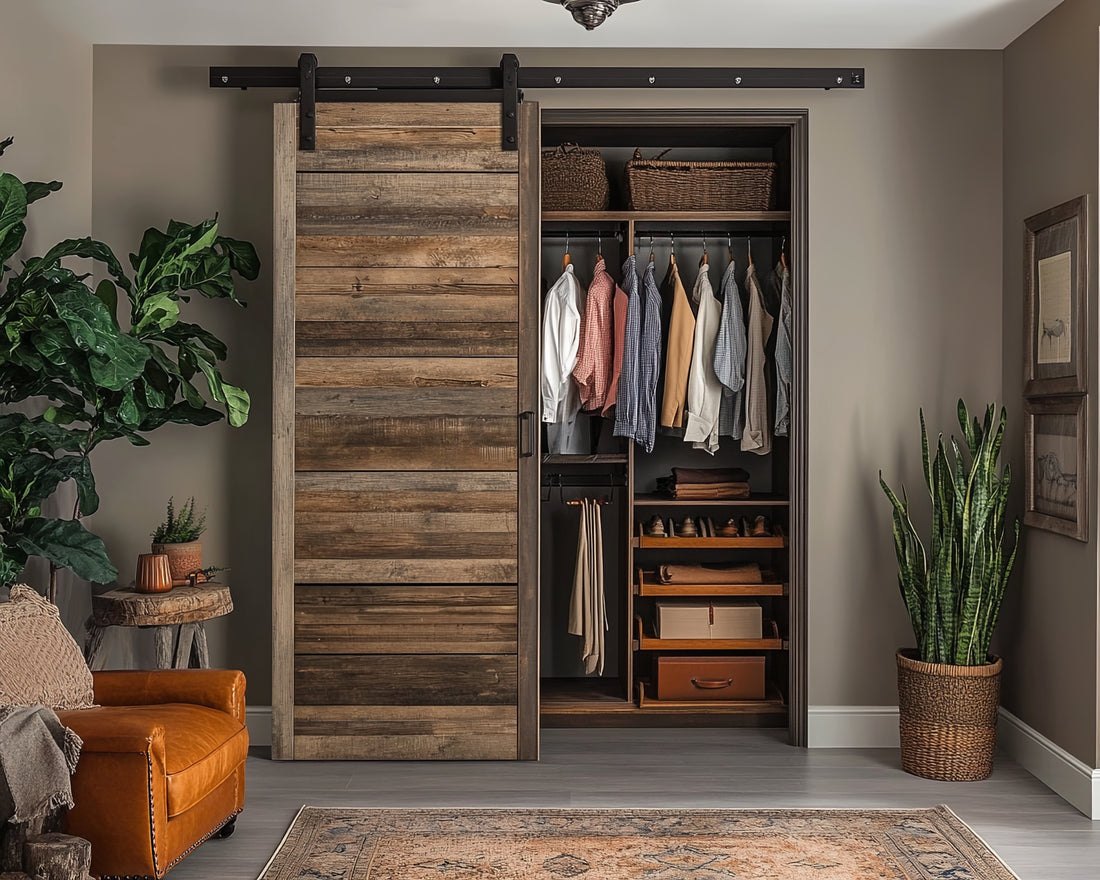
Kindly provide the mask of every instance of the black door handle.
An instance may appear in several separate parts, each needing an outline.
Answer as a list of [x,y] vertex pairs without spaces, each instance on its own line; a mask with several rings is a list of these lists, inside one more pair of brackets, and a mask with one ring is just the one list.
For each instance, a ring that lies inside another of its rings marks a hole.
[[535,434],[535,426],[534,411],[524,411],[519,416],[519,423],[520,433],[519,444],[520,450],[519,454],[521,458],[532,457],[535,453],[538,444]]

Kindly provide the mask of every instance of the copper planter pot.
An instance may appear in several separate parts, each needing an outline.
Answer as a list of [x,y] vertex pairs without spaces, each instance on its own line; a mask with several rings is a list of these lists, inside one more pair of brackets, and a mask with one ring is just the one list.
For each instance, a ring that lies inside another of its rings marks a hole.
[[135,578],[135,588],[136,592],[151,593],[165,592],[172,589],[173,584],[168,555],[156,553],[139,554]]

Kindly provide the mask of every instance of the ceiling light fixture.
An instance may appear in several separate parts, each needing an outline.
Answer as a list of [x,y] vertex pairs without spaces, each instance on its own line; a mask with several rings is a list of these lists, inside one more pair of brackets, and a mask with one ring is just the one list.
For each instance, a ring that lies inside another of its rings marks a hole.
[[588,30],[593,30],[611,16],[619,6],[625,3],[636,2],[636,0],[546,0],[562,6],[571,13],[575,21],[583,26]]

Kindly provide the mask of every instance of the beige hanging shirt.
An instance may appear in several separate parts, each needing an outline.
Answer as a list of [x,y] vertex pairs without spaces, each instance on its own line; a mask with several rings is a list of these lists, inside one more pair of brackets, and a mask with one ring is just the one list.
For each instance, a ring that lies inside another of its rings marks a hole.
[[665,427],[681,427],[683,422],[696,321],[676,264],[672,262],[669,272],[669,287],[671,291],[672,305],[665,364],[664,383],[664,392],[661,411],[660,424]]
[[746,285],[748,296],[747,356],[745,386],[745,425],[740,449],[762,455],[770,454],[772,447],[771,426],[768,419],[765,368],[766,364],[765,345],[772,331],[773,319],[764,306],[763,297],[755,273],[755,267],[750,263],[746,275]]

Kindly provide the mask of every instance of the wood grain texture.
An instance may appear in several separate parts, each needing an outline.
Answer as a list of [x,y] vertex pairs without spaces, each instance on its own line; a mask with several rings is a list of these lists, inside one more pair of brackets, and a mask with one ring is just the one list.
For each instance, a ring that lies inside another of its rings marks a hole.
[[514,268],[517,261],[515,235],[488,235],[473,237],[457,234],[429,234],[421,236],[319,235],[299,235],[295,241],[298,267],[400,267],[404,266],[447,267],[493,267]]
[[299,416],[295,423],[296,468],[300,470],[457,470],[515,470],[517,458],[517,420],[513,417],[399,417],[375,418],[360,416]]
[[450,560],[444,559],[395,558],[391,559],[296,559],[294,566],[294,577],[298,584],[433,584],[446,583],[479,585],[492,584],[515,584],[517,579],[517,564],[515,558]]
[[296,270],[295,277],[297,295],[331,295],[370,293],[414,293],[427,294],[472,292],[498,285],[514,290],[518,282],[518,272],[513,268],[487,267],[462,268],[436,267],[359,267],[353,268],[331,267],[301,267]]
[[295,406],[298,416],[359,416],[384,417],[396,412],[417,412],[424,416],[459,416],[470,414],[505,416],[516,411],[516,392],[514,388],[449,388],[431,387],[419,388],[407,386],[393,387],[378,386],[366,388],[306,388],[296,390]]
[[324,558],[378,559],[383,558],[459,559],[500,558],[516,553],[516,516],[510,513],[360,513],[350,516],[345,512],[326,513],[304,512],[295,516],[295,550],[297,559]]
[[[317,127],[345,127],[358,129],[375,128],[391,129],[398,128],[427,128],[500,127],[500,105],[494,103],[427,102],[386,103],[323,102],[317,104]],[[423,143],[421,138],[413,138],[411,143]]]
[[295,381],[297,386],[347,387],[358,386],[382,386],[428,388],[435,387],[516,388],[518,367],[515,359],[487,359],[422,357],[395,358],[369,357],[328,359],[298,357],[296,361]]
[[[298,153],[296,169],[300,172],[322,171],[331,172],[401,172],[436,171],[444,167],[452,171],[516,172],[518,163],[516,152],[500,152],[499,137],[494,149],[466,145],[470,137],[458,139],[450,135],[453,145],[395,143],[390,129],[385,143],[370,145],[356,143],[357,149],[323,149]],[[346,144],[350,139],[341,131],[340,136]]]
[[297,104],[283,103],[274,106],[273,385],[272,414],[272,754],[277,760],[294,758],[293,739],[294,700],[292,667],[294,574],[293,542],[294,440],[295,241],[295,158],[297,151]]
[[434,653],[478,653],[493,654],[516,653],[516,602],[514,588],[481,589],[477,597],[468,594],[470,589],[459,586],[440,588],[421,587],[361,588],[321,586],[299,588],[296,594],[296,654],[392,654],[399,653],[422,654],[429,646]]
[[[518,261],[520,272],[519,350],[525,354],[519,361],[518,406],[520,412],[532,412],[535,420],[539,419],[540,406],[538,364],[540,320],[540,212],[541,156],[539,148],[540,118],[538,104],[523,103],[518,106],[519,178],[519,224]],[[520,493],[518,562],[519,568],[518,604],[518,758],[525,760],[537,760],[539,756],[539,569],[540,502],[539,491],[540,450],[536,448],[532,456],[518,459],[518,476]]]
[[300,232],[302,219],[312,216],[312,209],[320,207],[343,208],[350,214],[356,211],[368,217],[402,216],[412,209],[448,212],[455,216],[466,216],[473,220],[479,217],[499,215],[515,220],[518,215],[518,178],[514,174],[457,173],[446,171],[435,173],[298,173],[297,178],[296,205]]
[[517,508],[517,478],[513,472],[364,472],[354,473],[299,472],[295,479],[295,515],[343,511],[355,513],[368,512],[505,512],[514,514]]
[[353,357],[363,355],[385,356],[466,357],[516,357],[518,353],[518,331],[515,323],[446,323],[433,321],[419,322],[298,322],[296,330],[296,349],[299,356],[318,357]]
[[295,730],[305,757],[318,758],[342,757],[355,760],[386,759],[418,760],[503,759],[514,757],[516,733],[516,713],[514,707],[496,706],[373,706],[366,710],[357,706],[302,706]]
[[514,655],[395,654],[353,655],[295,655],[295,680],[298,705],[424,706],[516,705],[516,659]]
[[295,302],[298,322],[370,322],[405,323],[416,326],[422,323],[516,323],[518,316],[518,296],[516,290],[503,287],[492,287],[483,289],[467,289],[459,293],[406,295],[388,292],[377,294],[370,293],[330,296],[298,296]]
[[131,588],[121,588],[92,596],[91,622],[96,626],[165,626],[203,621],[230,613],[234,609],[229,587],[223,584],[204,583],[198,586],[178,586],[164,593],[140,593]]

